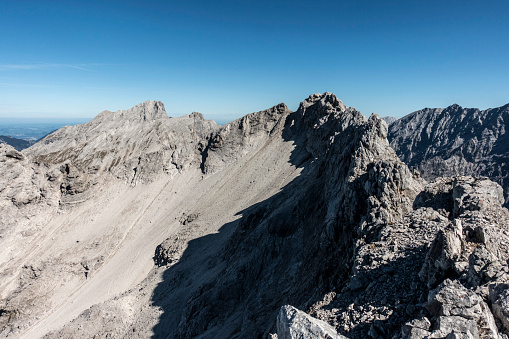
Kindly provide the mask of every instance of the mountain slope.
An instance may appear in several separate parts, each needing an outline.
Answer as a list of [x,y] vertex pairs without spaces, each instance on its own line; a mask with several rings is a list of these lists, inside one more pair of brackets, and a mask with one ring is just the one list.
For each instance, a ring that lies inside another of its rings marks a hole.
[[458,105],[453,105],[443,109],[426,109],[415,112],[400,119],[390,125],[388,137],[391,145],[395,150],[400,158],[412,168],[419,170],[425,178],[430,179],[440,176],[461,175],[467,175],[486,176],[502,185],[505,192],[505,204],[509,204],[509,183],[508,179],[509,167],[509,135],[507,131],[509,127],[509,104],[501,107],[484,110],[469,108],[463,108]]
[[[34,323],[34,319],[56,312],[71,301],[70,297],[93,284],[96,270],[103,273],[102,283],[96,285],[97,297],[92,299],[94,287],[85,294],[85,309],[94,303],[110,297],[144,278],[143,271],[152,266],[153,247],[143,248],[144,242],[137,245],[130,237],[142,231],[140,223],[146,213],[156,215],[164,199],[173,199],[181,183],[171,178],[178,176],[184,181],[190,180],[182,174],[193,164],[197,167],[201,161],[199,149],[211,132],[219,127],[215,123],[206,121],[198,114],[177,118],[168,118],[160,102],[147,102],[127,111],[104,112],[87,124],[62,128],[21,154],[6,147],[2,149],[1,171],[10,175],[2,181],[0,193],[3,214],[0,218],[0,276],[0,289],[4,305],[2,315],[23,324],[22,329]],[[131,268],[113,265],[126,260],[120,256],[133,247],[138,251],[145,249],[146,257],[136,258]],[[122,283],[104,288],[120,272],[129,272]],[[166,232],[171,232],[171,228],[156,233],[156,243],[164,240]],[[116,268],[111,273],[107,270],[108,265]],[[55,290],[49,290],[44,286],[55,286]],[[174,189],[171,193],[161,188]],[[75,316],[82,311],[77,307]],[[35,307],[28,306],[33,302],[37,303]],[[155,241],[149,238],[139,241]],[[72,311],[64,315],[72,317]]]
[[[1,336],[61,338],[115,337],[120,338],[170,337],[235,338],[272,336],[277,330],[282,337],[285,325],[276,322],[288,303],[330,324],[337,331],[351,338],[409,337],[411,333],[443,338],[452,333],[496,338],[504,328],[504,283],[509,277],[509,212],[500,206],[503,200],[500,186],[488,180],[465,177],[443,178],[429,184],[416,173],[412,173],[389,145],[387,124],[374,114],[367,119],[353,108],[347,108],[333,93],[310,95],[293,113],[283,104],[249,115],[220,127],[197,114],[168,119],[161,102],[147,102],[127,111],[104,112],[88,124],[61,129],[23,153],[0,145],[0,168],[14,174],[0,183],[1,213],[0,318]],[[450,295],[465,295],[468,299],[453,299]]]

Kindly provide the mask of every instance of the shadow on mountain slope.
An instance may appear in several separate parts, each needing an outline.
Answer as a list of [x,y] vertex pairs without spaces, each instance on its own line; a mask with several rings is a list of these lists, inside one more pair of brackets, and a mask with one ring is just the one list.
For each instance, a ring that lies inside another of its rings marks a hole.
[[317,296],[321,288],[310,282],[324,282],[340,272],[347,272],[348,266],[345,261],[343,270],[331,269],[329,265],[316,262],[318,258],[313,258],[313,252],[319,253],[319,249],[311,250],[319,243],[313,240],[316,230],[309,225],[323,225],[325,204],[319,204],[323,190],[324,178],[316,175],[316,164],[305,148],[305,140],[292,140],[297,145],[289,160],[292,164],[303,169],[300,175],[272,197],[238,212],[242,217],[235,221],[222,226],[219,233],[204,236],[191,241],[179,261],[164,272],[164,278],[153,294],[153,304],[159,306],[164,311],[154,329],[154,338],[169,337],[259,337],[266,336],[273,325],[279,307],[287,303],[302,305]]
[[365,317],[364,321],[356,322],[345,321],[339,324],[339,331],[344,331],[351,338],[366,338],[367,333],[377,334],[381,338],[390,338],[392,334],[398,332],[402,324],[416,316],[418,312],[416,307],[407,308],[407,304],[412,305],[425,302],[427,297],[427,290],[418,276],[418,272],[424,261],[427,249],[426,245],[421,245],[402,250],[397,257],[392,260],[380,263],[377,267],[366,270],[360,271],[355,278],[358,282],[359,287],[337,295],[335,300],[330,305],[325,305],[321,311],[327,311],[343,315],[344,319],[353,319],[365,316],[367,312],[362,312],[359,307],[369,305],[371,315],[375,314],[378,316]]
[[291,304],[301,309],[309,309],[328,292],[341,290],[352,267],[356,239],[365,226],[374,237],[381,224],[410,209],[414,197],[412,176],[405,165],[400,162],[388,144],[386,137],[387,127],[376,115],[367,120],[356,109],[346,108],[333,94],[312,95],[294,112],[288,115],[281,131],[282,139],[295,145],[290,157],[291,164],[302,169],[300,175],[274,195],[237,213],[243,217],[221,227],[218,234],[208,235],[191,241],[179,261],[165,271],[163,280],[155,290],[152,302],[163,310],[157,325],[153,329],[155,337],[187,338],[192,337],[215,338],[262,338],[275,331],[275,322],[278,309],[285,304]]

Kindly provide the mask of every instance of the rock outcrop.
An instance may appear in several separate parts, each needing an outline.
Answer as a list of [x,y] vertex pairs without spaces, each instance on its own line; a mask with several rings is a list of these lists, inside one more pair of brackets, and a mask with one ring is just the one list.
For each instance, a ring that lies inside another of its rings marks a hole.
[[501,107],[482,110],[471,108],[463,108],[455,104],[444,109],[438,108],[433,109],[427,108],[410,114],[396,121],[390,125],[388,137],[391,145],[401,159],[411,168],[419,170],[424,178],[429,180],[441,176],[464,175],[485,176],[498,183],[505,189],[505,204],[507,208],[509,201],[509,135],[507,131],[509,127],[509,104]]
[[337,334],[334,328],[325,322],[314,318],[303,312],[289,305],[286,305],[281,307],[277,320],[277,339],[303,339],[307,338],[326,339],[344,339],[345,337]]
[[202,169],[205,174],[210,174],[218,171],[262,145],[273,135],[280,134],[284,126],[284,122],[290,111],[285,104],[282,103],[267,110],[249,114],[223,126],[210,138],[209,142],[204,150]]

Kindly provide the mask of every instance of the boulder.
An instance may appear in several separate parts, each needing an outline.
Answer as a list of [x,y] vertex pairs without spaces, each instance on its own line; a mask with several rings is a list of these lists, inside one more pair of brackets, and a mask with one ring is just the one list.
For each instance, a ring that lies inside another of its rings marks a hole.
[[325,322],[314,318],[290,305],[286,305],[281,307],[277,320],[277,331],[278,339],[299,339],[312,338],[321,339],[319,338],[328,339],[341,339],[346,337],[338,334],[334,328]]
[[474,292],[467,289],[456,280],[454,281],[447,279],[434,290],[430,291],[426,307],[436,318],[434,330],[430,338],[442,338],[452,333],[458,333],[467,339],[471,336],[474,338],[498,338],[498,331],[493,316],[490,311],[487,304]]
[[509,331],[509,284],[505,283],[497,283],[489,285],[489,295],[492,306],[492,310],[495,317],[499,319],[506,331]]
[[462,253],[462,228],[459,220],[455,220],[453,224],[448,227],[444,230],[439,231],[428,252],[423,266],[418,276],[425,282],[427,283],[428,288],[434,288],[445,278],[456,274],[455,269],[455,263]]

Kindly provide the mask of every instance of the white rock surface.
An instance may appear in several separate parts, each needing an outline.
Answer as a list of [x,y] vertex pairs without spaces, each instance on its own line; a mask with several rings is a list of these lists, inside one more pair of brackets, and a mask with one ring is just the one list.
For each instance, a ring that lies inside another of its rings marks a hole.
[[286,305],[281,307],[277,320],[277,333],[278,339],[304,339],[308,338],[325,339],[341,339],[346,337],[337,334],[334,328],[325,322],[314,318],[290,305]]

